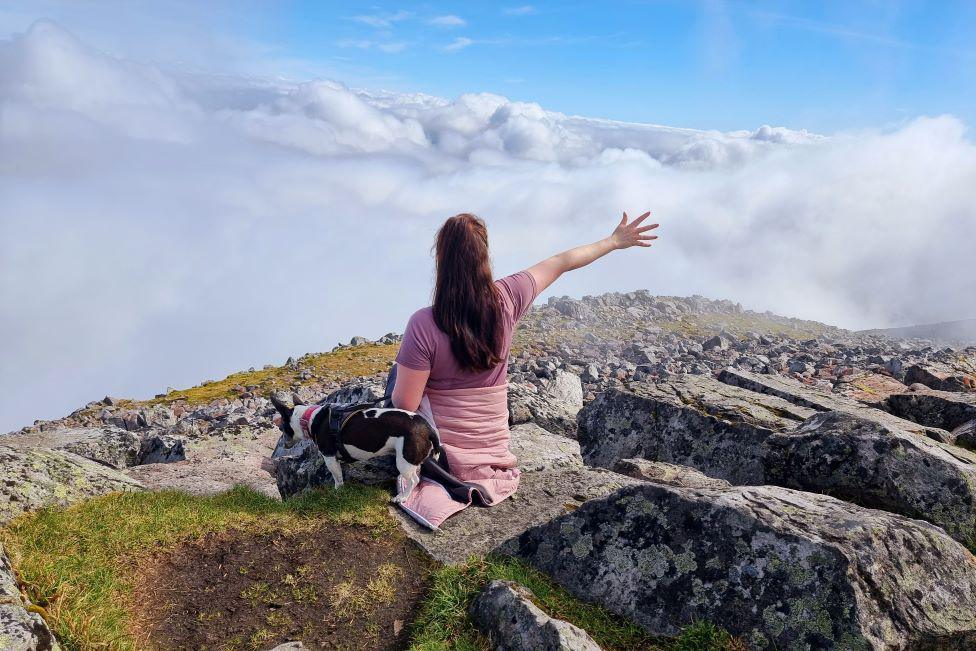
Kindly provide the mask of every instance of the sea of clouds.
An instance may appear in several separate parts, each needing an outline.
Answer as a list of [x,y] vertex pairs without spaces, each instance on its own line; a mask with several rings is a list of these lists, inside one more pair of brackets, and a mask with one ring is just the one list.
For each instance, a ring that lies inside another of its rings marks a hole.
[[115,58],[90,48],[54,23],[44,21],[0,44],[0,431],[58,415],[106,393],[138,397],[331,346],[356,334],[372,337],[400,330],[411,312],[429,301],[432,274],[431,245],[436,227],[450,214],[475,211],[488,222],[497,275],[517,271],[558,250],[608,235],[623,209],[635,215],[649,208],[662,224],[656,247],[623,251],[558,281],[548,294],[571,295],[647,288],[654,293],[732,298],[747,306],[859,328],[976,317],[976,279],[971,263],[976,242],[976,149],[965,125],[952,116],[921,117],[891,128],[825,136],[777,127],[722,133],[567,116],[493,94],[470,94],[451,100],[423,95],[352,89],[329,79],[296,82],[165,69]]

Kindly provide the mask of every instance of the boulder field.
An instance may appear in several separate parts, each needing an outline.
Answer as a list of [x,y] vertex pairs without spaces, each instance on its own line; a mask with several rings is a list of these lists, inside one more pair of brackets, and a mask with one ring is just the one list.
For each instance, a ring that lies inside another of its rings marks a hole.
[[[530,310],[516,334],[516,349],[509,363],[511,444],[523,474],[518,493],[495,508],[468,508],[431,533],[390,507],[410,537],[439,563],[459,563],[476,554],[515,555],[543,571],[583,601],[599,604],[663,637],[701,619],[720,625],[753,649],[976,649],[976,484],[976,417],[976,348],[942,348],[921,340],[900,340],[745,310],[730,301],[656,296],[641,291],[573,299],[561,296]],[[96,401],[57,421],[40,422],[0,438],[0,522],[45,505],[69,503],[110,491],[174,489],[213,494],[240,483],[283,498],[333,483],[318,451],[307,442],[284,450],[268,398],[244,377],[229,393],[195,402],[183,398],[136,403],[112,398]],[[540,611],[522,586],[500,582],[487,587],[471,606],[470,616],[499,648],[598,648],[585,632]],[[40,610],[26,602],[0,549],[0,649],[57,649]],[[286,361],[292,402],[358,402],[382,395],[384,374],[337,383],[306,357]],[[344,466],[347,481],[390,485],[396,471],[388,458]],[[360,338],[333,349],[350,356],[374,349],[371,342]],[[390,348],[399,338],[391,333],[379,343]]]

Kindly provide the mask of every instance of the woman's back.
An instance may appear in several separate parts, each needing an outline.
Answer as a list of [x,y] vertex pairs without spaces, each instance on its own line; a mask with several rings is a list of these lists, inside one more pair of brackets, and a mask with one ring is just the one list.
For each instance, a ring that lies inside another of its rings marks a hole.
[[423,308],[414,313],[407,324],[402,345],[396,358],[398,364],[415,370],[431,372],[426,384],[430,389],[439,390],[496,386],[505,384],[507,377],[507,358],[515,325],[537,296],[537,285],[532,275],[526,270],[494,281],[502,300],[502,362],[485,371],[473,371],[462,369],[451,349],[450,339],[435,323],[432,307]]

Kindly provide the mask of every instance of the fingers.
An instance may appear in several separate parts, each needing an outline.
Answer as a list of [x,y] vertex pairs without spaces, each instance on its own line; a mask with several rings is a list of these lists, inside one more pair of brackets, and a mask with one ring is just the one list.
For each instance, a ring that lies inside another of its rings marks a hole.
[[636,246],[647,248],[654,246],[650,243],[642,242],[637,242]]
[[659,227],[659,224],[651,224],[653,225],[644,226],[637,229],[636,230],[637,233],[641,233],[645,232],[649,230],[655,229]]
[[654,235],[650,235],[652,236],[638,236],[636,239],[639,241],[647,241],[654,240],[658,239],[658,236]]
[[632,226],[637,226],[647,218],[650,214],[649,210],[643,214],[632,222]]
[[623,226],[627,224],[627,216],[626,212],[623,212],[623,216],[621,221],[619,226]]

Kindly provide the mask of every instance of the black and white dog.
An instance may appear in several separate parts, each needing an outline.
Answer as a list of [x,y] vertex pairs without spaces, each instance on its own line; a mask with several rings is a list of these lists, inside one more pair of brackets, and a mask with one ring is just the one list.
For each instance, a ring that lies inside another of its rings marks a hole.
[[333,477],[336,489],[343,485],[342,470],[339,461],[357,461],[394,453],[399,476],[397,484],[399,492],[392,500],[397,503],[404,501],[420,481],[420,466],[429,457],[439,458],[441,451],[440,441],[436,431],[422,415],[401,409],[372,407],[353,412],[338,424],[332,423],[331,407],[318,405],[297,405],[290,407],[273,394],[270,400],[281,416],[280,428],[285,435],[285,447],[290,448],[303,439],[312,440],[324,456],[326,465]]

